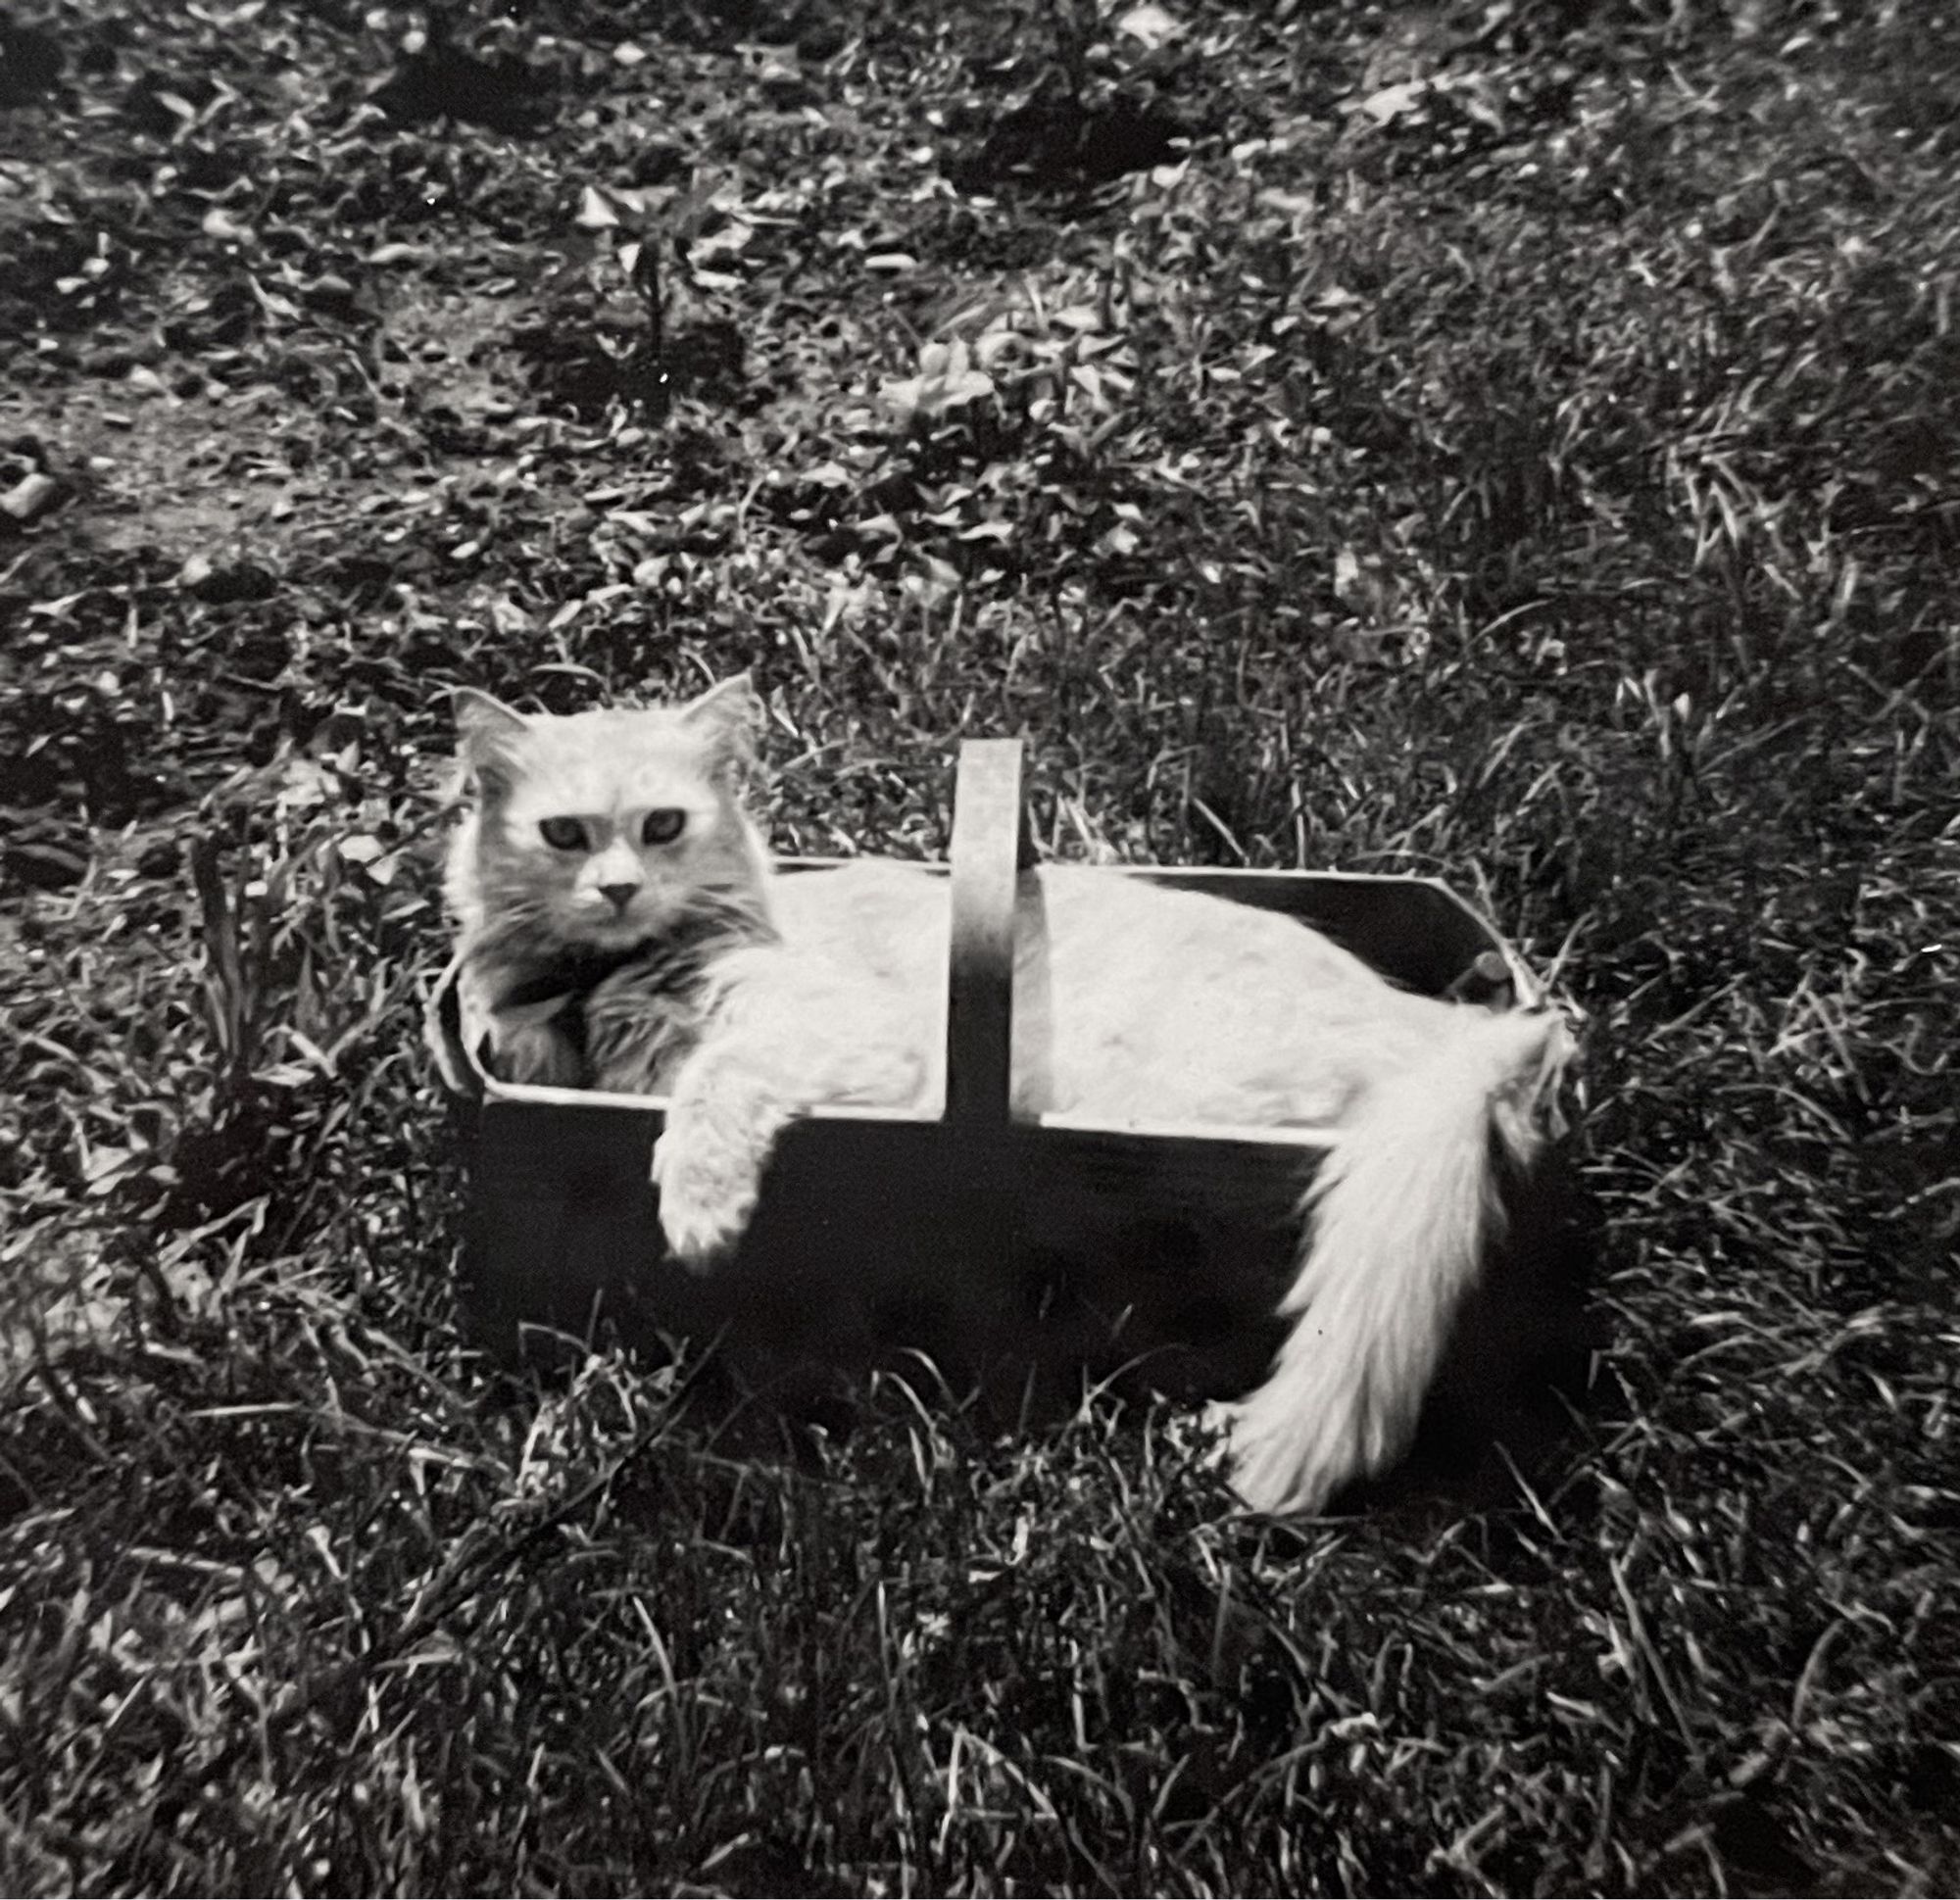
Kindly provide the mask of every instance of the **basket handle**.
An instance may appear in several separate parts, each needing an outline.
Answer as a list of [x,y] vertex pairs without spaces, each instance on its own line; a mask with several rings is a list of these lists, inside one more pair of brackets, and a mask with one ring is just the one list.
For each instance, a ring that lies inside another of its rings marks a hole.
[[1016,901],[1019,870],[1035,862],[1021,789],[1023,744],[1017,739],[962,740],[958,758],[951,848],[952,925],[949,978],[946,1120],[969,1126],[1004,1126],[1009,1117]]

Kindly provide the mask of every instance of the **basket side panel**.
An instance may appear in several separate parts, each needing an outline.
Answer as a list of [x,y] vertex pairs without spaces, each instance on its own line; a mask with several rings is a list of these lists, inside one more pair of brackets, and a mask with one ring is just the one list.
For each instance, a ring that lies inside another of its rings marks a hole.
[[1320,1156],[1312,1147],[1192,1139],[1172,1141],[1106,1131],[1029,1129],[1016,1185],[1015,1269],[1023,1330],[1012,1345],[1054,1369],[1051,1384],[1065,1385],[1071,1366],[1131,1388],[1187,1397],[1235,1395],[1263,1378],[1281,1334],[1274,1315],[1295,1264],[1300,1201]]
[[617,1320],[618,1290],[631,1289],[660,1242],[649,1171],[652,1146],[662,1120],[658,1112],[532,1104],[492,1099],[481,1104],[474,1144],[461,1289],[466,1331],[472,1343],[508,1362],[519,1356],[553,1356],[547,1338],[524,1339],[528,1329],[584,1342],[598,1337],[602,1315]]
[[674,1338],[720,1341],[732,1362],[760,1380],[803,1360],[854,1371],[925,1353],[957,1388],[982,1389],[1009,1416],[1071,1406],[1086,1376],[1189,1395],[1242,1390],[1264,1373],[1276,1337],[1270,1320],[1292,1265],[1299,1198],[1318,1157],[1312,1148],[1010,1126],[992,1134],[932,1123],[803,1121],[786,1130],[751,1226],[736,1255],[699,1277],[663,1253],[649,1168],[659,1112],[492,1101],[482,1108],[466,1244],[465,1310],[471,1340],[506,1361],[550,1362],[611,1339],[657,1357]]

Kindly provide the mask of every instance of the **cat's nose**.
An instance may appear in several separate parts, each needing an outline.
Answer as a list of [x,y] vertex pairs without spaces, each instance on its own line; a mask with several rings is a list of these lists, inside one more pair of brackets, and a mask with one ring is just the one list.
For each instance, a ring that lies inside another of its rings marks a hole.
[[602,893],[612,903],[616,910],[623,911],[629,905],[641,887],[638,883],[610,883],[601,887]]

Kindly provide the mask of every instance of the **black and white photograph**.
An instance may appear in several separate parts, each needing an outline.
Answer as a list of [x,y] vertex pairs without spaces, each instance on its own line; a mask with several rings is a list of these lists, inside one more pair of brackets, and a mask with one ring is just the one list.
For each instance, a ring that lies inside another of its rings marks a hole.
[[0,3],[0,1894],[26,1896],[1926,1896],[1960,1890],[1960,11],[1887,0],[9,0]]

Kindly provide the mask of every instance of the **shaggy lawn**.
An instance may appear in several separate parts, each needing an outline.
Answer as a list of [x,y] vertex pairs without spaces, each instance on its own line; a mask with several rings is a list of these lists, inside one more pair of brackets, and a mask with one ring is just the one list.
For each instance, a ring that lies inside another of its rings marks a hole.
[[[1960,984],[1960,19],[1901,0],[1494,0],[1489,4],[533,0],[427,13],[350,0],[26,0],[0,27],[0,1889],[10,1893],[1930,1893],[1960,1887],[1960,1442],[1954,1002]],[[770,699],[775,841],[786,851],[941,852],[957,736],[1026,732],[1041,841],[1057,854],[1440,873],[1487,906],[1586,1024],[1573,1150],[1604,1219],[1597,1365],[1559,1452],[1474,1503],[1424,1498],[1299,1526],[1236,1515],[1186,1418],[1090,1403],[1070,1426],[1008,1437],[894,1388],[802,1459],[739,1459],[682,1409],[687,1375],[598,1357],[559,1385],[500,1384],[459,1344],[453,1280],[464,1180],[417,1014],[445,946],[433,872],[452,684],[557,706],[687,691],[749,664]]]

